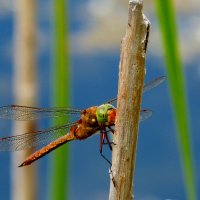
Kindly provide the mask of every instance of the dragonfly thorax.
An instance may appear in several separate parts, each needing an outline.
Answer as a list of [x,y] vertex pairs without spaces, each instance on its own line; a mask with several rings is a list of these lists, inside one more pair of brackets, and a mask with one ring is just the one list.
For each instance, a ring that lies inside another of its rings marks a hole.
[[97,122],[101,123],[105,123],[109,121],[108,119],[109,115],[109,114],[111,111],[112,110],[116,110],[116,109],[113,105],[109,104],[103,104],[99,106],[98,105],[96,112],[96,114]]

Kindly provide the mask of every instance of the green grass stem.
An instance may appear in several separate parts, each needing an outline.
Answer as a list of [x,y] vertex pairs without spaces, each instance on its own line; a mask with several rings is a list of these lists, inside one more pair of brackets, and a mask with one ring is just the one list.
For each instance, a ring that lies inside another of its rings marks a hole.
[[175,118],[177,129],[177,135],[180,152],[182,161],[185,184],[187,199],[190,200],[197,200],[197,196],[195,176],[194,170],[191,137],[189,127],[187,103],[184,80],[183,69],[178,41],[179,41],[177,32],[176,19],[174,7],[172,0],[155,0],[157,11],[158,18],[161,30],[167,69],[167,75],[169,83],[172,101]]
[[[65,0],[53,0],[53,20],[54,24],[53,26],[54,30],[53,39],[53,54],[52,52],[53,60],[53,68],[54,102],[55,106],[60,107],[69,106],[70,94],[70,71],[69,62],[70,64],[69,57],[69,36],[68,29],[67,6]],[[51,185],[50,196],[51,200],[66,200],[68,196],[69,190],[68,181],[69,183],[69,144],[58,148],[53,154],[52,168],[51,177],[52,175],[51,181]],[[66,123],[66,118],[64,119],[58,119],[54,122],[57,124],[61,124]]]

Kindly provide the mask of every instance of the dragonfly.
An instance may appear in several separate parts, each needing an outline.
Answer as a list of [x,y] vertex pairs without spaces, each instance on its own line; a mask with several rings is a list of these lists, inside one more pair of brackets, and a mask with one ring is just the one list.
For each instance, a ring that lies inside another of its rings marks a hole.
[[[116,104],[117,98],[114,98],[98,106],[93,106],[82,110],[70,108],[41,108],[24,106],[16,105],[11,105],[0,107],[0,119],[7,119],[19,121],[25,121],[36,120],[46,118],[52,118],[63,117],[65,116],[68,120],[72,116],[80,117],[75,121],[69,121],[63,125],[58,125],[51,128],[31,132],[19,135],[12,136],[0,138],[0,151],[17,151],[24,150],[30,148],[36,149],[34,153],[27,157],[23,163],[18,166],[20,167],[30,165],[30,164],[54,150],[64,144],[70,141],[77,140],[84,140],[99,132],[100,132],[100,145],[99,150],[101,155],[111,164],[109,160],[103,155],[102,150],[103,144],[107,144],[112,151],[112,142],[110,142],[108,135],[110,132],[114,134],[113,126],[115,125],[116,111],[117,113],[116,107],[112,104]],[[143,93],[144,93],[161,84],[165,79],[164,75],[155,79],[144,85],[143,89]],[[140,114],[140,121],[143,121],[147,119],[152,116],[152,111],[145,109],[141,109]]]

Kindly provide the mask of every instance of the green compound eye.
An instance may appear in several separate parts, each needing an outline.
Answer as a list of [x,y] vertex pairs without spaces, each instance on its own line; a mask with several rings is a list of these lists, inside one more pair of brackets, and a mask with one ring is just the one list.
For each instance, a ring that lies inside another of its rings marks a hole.
[[115,109],[115,107],[113,105],[109,104],[104,104],[100,105],[97,109],[96,112],[97,121],[101,123],[103,123],[107,122],[107,113],[109,109]]

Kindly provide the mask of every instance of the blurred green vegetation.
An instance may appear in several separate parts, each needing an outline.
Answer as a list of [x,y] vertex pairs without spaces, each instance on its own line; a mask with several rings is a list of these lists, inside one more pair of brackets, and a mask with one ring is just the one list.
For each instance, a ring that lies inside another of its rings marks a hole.
[[177,130],[177,138],[179,146],[182,162],[186,193],[187,193],[187,200],[197,200],[197,196],[195,175],[193,161],[194,163],[193,159],[190,130],[189,127],[187,102],[184,79],[183,69],[178,41],[179,41],[178,36],[176,22],[176,18],[173,0],[155,0],[157,11],[158,18],[161,30],[164,50],[166,63],[167,75],[168,80],[169,84],[175,119]]
[[[53,39],[53,50],[52,54],[53,64],[53,80],[54,92],[53,96],[54,100],[54,105],[57,107],[64,107],[69,106],[70,96],[70,70],[69,63],[70,65],[69,50],[69,44],[68,19],[67,13],[68,9],[67,5],[67,1],[63,0],[53,1],[53,23],[54,21],[53,28],[54,32]],[[68,197],[69,189],[68,185],[69,179],[69,143],[68,145],[64,145],[56,150],[53,154],[52,168],[51,173],[51,180],[50,199],[55,200],[66,200]],[[56,124],[65,124],[67,119],[60,119],[60,118],[55,121]]]

